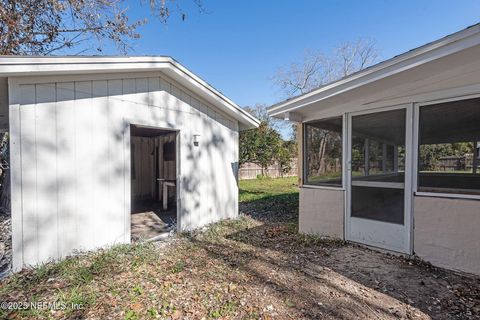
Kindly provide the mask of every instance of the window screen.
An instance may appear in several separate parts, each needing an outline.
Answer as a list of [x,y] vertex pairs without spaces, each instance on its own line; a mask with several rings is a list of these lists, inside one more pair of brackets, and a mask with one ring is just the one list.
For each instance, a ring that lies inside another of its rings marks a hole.
[[328,119],[307,123],[304,125],[304,184],[312,185],[342,186],[342,129],[343,125],[342,117]]
[[418,166],[418,190],[426,192],[458,193],[463,194],[480,194],[479,156],[480,126],[480,99],[469,99],[420,107]]
[[365,114],[352,117],[352,143],[351,148],[352,160],[351,183],[351,216],[355,217],[399,224],[404,224],[404,207],[405,197],[404,186],[405,176],[404,172],[405,164],[406,120],[406,108]]

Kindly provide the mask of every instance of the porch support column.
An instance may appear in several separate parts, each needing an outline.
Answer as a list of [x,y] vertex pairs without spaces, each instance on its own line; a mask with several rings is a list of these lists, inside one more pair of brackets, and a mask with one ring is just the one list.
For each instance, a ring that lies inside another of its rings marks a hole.
[[398,147],[399,146],[395,145],[393,147],[393,170],[394,172],[398,172]]
[[298,183],[300,187],[303,186],[304,182],[304,170],[305,152],[304,135],[305,137],[304,124],[302,123],[297,123],[297,140],[298,152],[297,161],[298,179]]
[[473,143],[473,153],[472,166],[472,170],[473,174],[475,174],[477,173],[478,159],[478,142],[476,141],[474,142]]
[[365,138],[365,143],[364,141],[365,146],[364,151],[364,166],[365,176],[369,176],[369,140],[368,138]]
[[388,144],[384,143],[382,145],[382,169],[383,173],[386,173],[387,171],[387,145]]

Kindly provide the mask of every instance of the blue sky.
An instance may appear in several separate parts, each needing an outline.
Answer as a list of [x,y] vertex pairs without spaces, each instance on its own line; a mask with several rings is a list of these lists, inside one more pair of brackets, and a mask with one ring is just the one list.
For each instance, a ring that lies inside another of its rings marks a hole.
[[[271,78],[279,67],[301,59],[305,49],[329,53],[339,42],[352,41],[360,37],[374,38],[383,60],[469,26],[480,21],[480,1],[397,1],[335,1],[331,0],[319,1],[310,0],[300,1],[272,0],[266,1],[202,0],[207,13],[199,13],[191,0],[181,0],[188,19],[182,22],[178,15],[174,15],[165,26],[149,17],[149,23],[139,29],[142,38],[133,43],[132,55],[170,55],[242,106],[260,103],[271,104],[280,100],[283,95],[272,85]],[[142,17],[149,12],[148,1],[129,1],[128,5],[131,18]],[[113,48],[107,48],[105,54],[116,54]]]

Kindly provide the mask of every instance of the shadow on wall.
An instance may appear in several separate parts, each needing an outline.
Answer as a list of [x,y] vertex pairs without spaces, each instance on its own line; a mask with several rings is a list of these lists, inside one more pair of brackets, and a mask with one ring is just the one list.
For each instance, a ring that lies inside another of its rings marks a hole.
[[200,126],[203,133],[200,137],[199,147],[194,146],[191,138],[187,135],[181,151],[185,153],[181,158],[185,160],[182,166],[181,185],[184,192],[182,199],[184,203],[181,207],[181,219],[184,219],[183,228],[188,229],[202,226],[222,218],[232,217],[236,212],[237,197],[238,189],[236,185],[236,173],[231,166],[234,155],[233,145],[227,143],[226,139],[236,139],[236,135],[230,132],[229,137],[225,137],[226,129],[220,130],[207,118],[202,118]]
[[239,162],[237,161],[238,162],[233,162],[229,165],[231,165],[231,170],[234,178],[236,182],[238,188],[239,174]]
[[[221,218],[232,216],[237,200],[236,193],[229,192],[237,172],[230,166],[234,157],[233,145],[226,139],[236,139],[235,123],[200,101],[193,98],[177,84],[159,77],[130,79],[102,80],[20,85],[21,104],[18,117],[22,119],[19,133],[12,132],[12,138],[18,146],[11,149],[21,155],[16,174],[12,174],[13,185],[22,187],[22,194],[12,194],[15,203],[14,232],[14,259],[17,264],[35,264],[40,261],[64,257],[76,250],[89,250],[108,244],[129,242],[130,190],[129,138],[126,134],[130,122],[137,124],[145,124],[180,131],[180,183],[181,218],[186,228],[197,227]],[[192,133],[202,132],[200,147],[193,147]]]

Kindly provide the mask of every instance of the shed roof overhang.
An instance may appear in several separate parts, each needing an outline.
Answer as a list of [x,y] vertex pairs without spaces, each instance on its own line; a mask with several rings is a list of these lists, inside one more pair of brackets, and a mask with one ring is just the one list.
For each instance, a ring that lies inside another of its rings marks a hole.
[[258,127],[259,121],[227,97],[172,58],[167,56],[151,56],[129,57],[105,56],[52,56],[48,57],[34,56],[0,56],[0,77],[10,77],[68,75],[93,74],[127,72],[139,72],[160,71],[170,77],[208,102],[239,121],[241,131],[242,130]]
[[426,101],[432,92],[448,90],[454,88],[473,86],[480,86],[480,24],[476,24],[463,30],[402,54],[304,94],[281,102],[271,106],[268,110],[269,116],[300,122],[310,121],[346,112],[411,102]]

